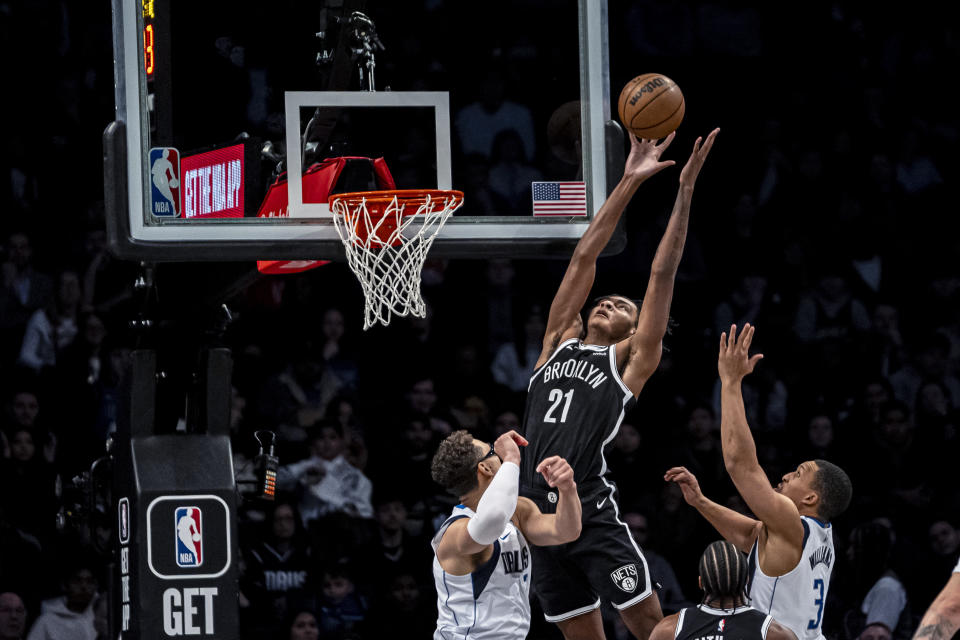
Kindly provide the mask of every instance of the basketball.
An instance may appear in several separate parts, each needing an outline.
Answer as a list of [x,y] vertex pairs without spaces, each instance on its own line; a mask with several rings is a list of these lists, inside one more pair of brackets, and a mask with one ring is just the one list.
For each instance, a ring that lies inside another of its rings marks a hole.
[[621,93],[618,102],[618,109],[620,120],[628,130],[638,137],[646,139],[661,139],[677,129],[684,117],[685,105],[682,93],[678,85],[668,77],[654,73],[648,73],[636,77],[626,84]]

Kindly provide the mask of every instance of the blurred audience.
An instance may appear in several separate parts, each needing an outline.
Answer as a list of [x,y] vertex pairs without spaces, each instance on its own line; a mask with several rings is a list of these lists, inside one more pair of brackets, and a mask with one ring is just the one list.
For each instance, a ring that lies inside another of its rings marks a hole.
[[[885,9],[848,3],[794,12],[789,30],[773,10],[721,2],[689,5],[647,0],[610,5],[611,88],[630,77],[623,63],[634,53],[663,58],[689,93],[689,113],[667,158],[679,161],[693,136],[718,122],[736,136],[723,145],[691,220],[690,238],[671,313],[678,321],[658,371],[620,425],[605,459],[623,509],[622,518],[646,553],[665,612],[685,605],[698,555],[714,534],[661,479],[666,468],[684,463],[729,507],[748,511],[730,486],[719,451],[716,338],[733,323],[758,325],[756,349],[767,356],[744,382],[745,406],[763,466],[778,474],[793,457],[824,458],[849,467],[857,496],[836,527],[839,563],[823,629],[830,640],[899,640],[907,636],[960,557],[960,495],[951,472],[960,452],[960,248],[950,228],[959,122],[949,82],[958,48],[953,21],[930,19],[921,26]],[[562,260],[527,260],[519,254],[510,258],[430,261],[423,273],[426,314],[360,334],[359,289],[343,265],[253,284],[227,299],[235,320],[218,339],[235,354],[231,439],[240,489],[250,489],[258,429],[276,431],[282,496],[273,506],[243,502],[239,515],[243,640],[299,640],[429,636],[436,618],[427,539],[455,502],[430,479],[430,462],[439,438],[464,426],[486,441],[522,424],[526,387],[541,350],[548,296],[563,278]],[[0,640],[106,638],[93,622],[107,603],[98,593],[106,556],[80,567],[60,559],[77,532],[53,527],[66,482],[101,456],[123,412],[132,350],[152,337],[130,334],[130,323],[144,308],[135,284],[140,264],[116,258],[107,248],[101,164],[90,160],[114,114],[109,13],[44,2],[0,2],[0,49],[8,54],[41,50],[6,70],[23,101],[8,101],[11,134],[0,167],[0,206],[4,212],[0,251],[0,533]],[[481,23],[448,35],[466,5],[430,0],[419,13],[400,3],[378,3],[375,18],[386,46],[377,69],[394,91],[454,89],[451,152],[455,186],[468,192],[462,215],[529,215],[529,183],[539,179],[570,179],[584,167],[558,167],[536,123],[577,92],[548,70],[568,66],[555,29],[489,30]],[[248,33],[219,33],[214,40],[193,43],[218,61],[220,97],[241,107],[220,111],[211,127],[229,140],[243,131],[283,141],[277,74]],[[663,197],[673,168],[630,203],[626,217],[627,252],[598,264],[598,285],[641,297],[652,247],[642,242],[671,206]],[[829,57],[838,116],[826,119],[791,71],[796,50],[809,50],[809,33],[823,34],[825,46],[812,50],[814,64]],[[745,89],[740,99],[693,110],[696,95],[718,95],[727,88],[718,64],[748,69],[770,80]],[[417,177],[432,145],[413,127],[383,144],[404,145],[396,175]],[[156,328],[188,346],[201,317],[175,320],[166,289],[160,293]],[[929,108],[917,111],[896,91],[904,78],[924,78]],[[464,75],[437,54],[446,39],[473,58],[478,71]],[[530,25],[548,2],[514,2],[512,25]],[[437,38],[434,48],[413,37],[424,24]],[[538,622],[531,639],[557,637]],[[204,282],[210,262],[190,272]],[[418,64],[397,64],[400,54],[414,56]],[[52,46],[32,47],[37,32]]]

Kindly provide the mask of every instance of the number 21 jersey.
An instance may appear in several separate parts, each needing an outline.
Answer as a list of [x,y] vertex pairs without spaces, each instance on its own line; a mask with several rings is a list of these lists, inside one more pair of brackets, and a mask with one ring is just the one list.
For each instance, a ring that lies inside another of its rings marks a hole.
[[584,344],[574,337],[560,344],[546,363],[535,371],[530,381],[524,417],[523,434],[530,443],[523,452],[520,477],[522,490],[536,498],[552,490],[536,471],[537,464],[546,457],[558,455],[566,459],[574,471],[574,478],[584,499],[607,471],[605,453],[618,431],[624,415],[635,403],[634,395],[620,378],[616,361],[616,345],[602,346]]

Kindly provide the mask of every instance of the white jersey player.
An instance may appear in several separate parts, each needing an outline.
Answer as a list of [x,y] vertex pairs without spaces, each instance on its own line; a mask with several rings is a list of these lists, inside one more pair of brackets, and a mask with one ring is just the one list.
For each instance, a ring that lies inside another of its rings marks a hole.
[[664,479],[678,483],[687,502],[693,506],[727,539],[749,555],[752,573],[749,593],[752,606],[774,618],[792,630],[799,640],[816,640],[822,637],[821,627],[835,556],[830,521],[846,509],[853,494],[848,475],[837,466],[824,460],[804,461],[792,472],[785,474],[776,488],[771,487],[766,474],[759,464],[747,421],[741,391],[741,383],[763,355],[748,356],[755,329],[747,324],[738,342],[735,325],[731,327],[729,341],[726,334],[721,337],[718,367],[721,379],[721,429],[722,451],[726,468],[738,491],[757,519],[751,518],[717,504],[704,497],[694,476],[683,467],[669,469]]
[[[803,529],[803,542],[801,560],[788,572],[780,576],[770,576],[764,573],[758,560],[759,550],[759,539],[754,543],[748,558],[751,604],[754,608],[772,615],[780,622],[797,633],[798,638],[811,640],[822,637],[821,628],[824,604],[828,593],[835,555],[831,525],[809,516],[800,516]],[[806,631],[802,636],[799,630]]]
[[[438,593],[438,631],[444,630],[440,637],[451,637],[447,632],[460,628],[462,623],[468,627],[463,636],[469,632],[472,637],[511,638],[524,638],[529,627],[530,615],[529,593],[531,568],[529,546],[521,531],[509,520],[498,539],[494,541],[491,557],[470,573],[463,575],[449,574],[434,556],[433,573]],[[453,513],[443,524],[432,540],[432,547],[436,551],[448,527],[459,519],[476,517],[476,512],[462,504],[455,507]]]
[[559,492],[556,514],[543,514],[530,499],[518,497],[520,452],[518,445],[526,446],[527,441],[513,431],[504,434],[491,446],[461,430],[450,435],[441,444],[432,462],[432,478],[462,500],[431,540],[434,551],[433,572],[437,592],[438,620],[434,640],[524,639],[530,624],[529,588],[532,567],[528,542],[541,545],[559,545],[575,540],[580,534],[581,510],[571,467],[563,458],[552,456],[540,462],[537,468],[548,484]]

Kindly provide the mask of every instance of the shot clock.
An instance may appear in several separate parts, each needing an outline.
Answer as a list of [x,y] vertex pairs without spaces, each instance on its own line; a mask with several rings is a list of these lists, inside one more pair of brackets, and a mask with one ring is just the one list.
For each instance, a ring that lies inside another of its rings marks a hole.
[[145,80],[144,86],[147,94],[147,106],[149,113],[151,140],[152,146],[172,146],[172,117],[171,110],[171,77],[170,0],[140,0],[140,12],[143,76]]
[[142,0],[143,33],[144,69],[148,81],[153,81],[156,61],[155,54],[155,28],[154,24],[155,14],[155,5],[154,0]]

